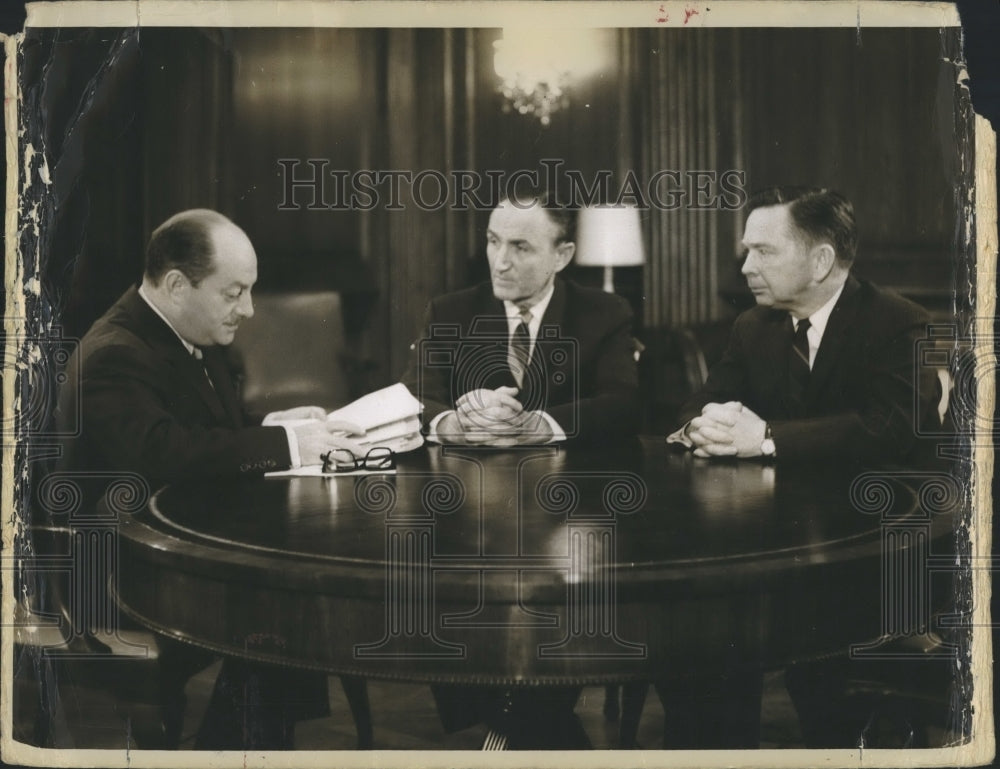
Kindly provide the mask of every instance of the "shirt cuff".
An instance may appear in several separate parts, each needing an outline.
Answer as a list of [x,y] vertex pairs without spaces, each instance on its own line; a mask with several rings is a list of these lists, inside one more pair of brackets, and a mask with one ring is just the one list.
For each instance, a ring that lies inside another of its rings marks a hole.
[[[544,419],[552,432],[552,436],[547,443],[561,442],[566,440],[566,434],[556,420],[544,411],[537,411],[532,412]],[[455,412],[451,410],[442,412],[435,417],[429,424],[426,438],[429,442],[438,443],[443,443],[437,433],[437,427],[441,420]]]
[[684,425],[673,433],[667,436],[666,441],[669,444],[680,444],[687,448],[693,448],[694,444],[687,435],[687,431],[690,425],[690,421]]
[[438,443],[438,444],[442,443],[437,433],[437,425],[446,417],[451,414],[455,413],[453,409],[448,411],[444,411],[434,417],[432,421],[429,423],[426,438],[429,442]]
[[301,458],[298,446],[297,438],[293,428],[286,425],[281,425],[285,431],[288,443],[290,460],[291,464],[289,468],[294,469],[301,467]]
[[564,441],[566,440],[566,434],[556,420],[546,412],[541,411],[532,412],[545,420],[552,432],[552,436],[547,443],[554,443]]

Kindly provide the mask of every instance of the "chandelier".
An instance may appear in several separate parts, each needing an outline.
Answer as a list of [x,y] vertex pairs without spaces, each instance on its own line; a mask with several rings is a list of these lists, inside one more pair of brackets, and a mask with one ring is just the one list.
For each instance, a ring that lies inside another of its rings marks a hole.
[[568,106],[571,87],[603,69],[609,59],[612,39],[610,30],[592,29],[575,30],[553,29],[521,29],[505,28],[500,39],[494,42],[494,69],[500,80],[498,90],[504,97],[503,111],[537,117],[543,126],[549,126],[553,113]]

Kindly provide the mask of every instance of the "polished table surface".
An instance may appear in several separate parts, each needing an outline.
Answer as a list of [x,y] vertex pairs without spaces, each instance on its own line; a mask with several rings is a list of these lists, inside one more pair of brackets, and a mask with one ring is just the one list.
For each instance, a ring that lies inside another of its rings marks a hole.
[[184,483],[160,490],[141,513],[121,518],[117,599],[128,614],[153,629],[219,652],[324,671],[414,681],[514,684],[586,684],[683,675],[725,664],[771,667],[843,650],[886,634],[886,618],[914,601],[883,587],[887,573],[926,575],[933,548],[949,542],[957,499],[944,476],[704,460],[672,452],[660,436],[597,450],[539,447],[510,450],[424,448],[401,457],[396,475],[299,477]]

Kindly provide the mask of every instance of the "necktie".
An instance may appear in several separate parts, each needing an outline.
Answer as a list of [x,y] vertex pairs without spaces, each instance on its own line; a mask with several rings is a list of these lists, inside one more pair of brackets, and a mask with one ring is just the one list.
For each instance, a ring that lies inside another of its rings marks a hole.
[[192,357],[199,363],[212,390],[215,391],[215,385],[204,362],[204,356],[202,350],[195,346],[192,351]]
[[811,325],[809,319],[801,319],[793,335],[792,345],[789,358],[789,392],[793,407],[798,412],[793,416],[801,416],[804,409],[804,395],[808,384],[810,372],[809,357],[809,345],[807,333]]
[[521,313],[521,320],[512,333],[508,353],[508,364],[514,378],[519,388],[523,386],[524,374],[527,369],[530,359],[530,334],[528,326],[532,317],[530,311],[525,311]]

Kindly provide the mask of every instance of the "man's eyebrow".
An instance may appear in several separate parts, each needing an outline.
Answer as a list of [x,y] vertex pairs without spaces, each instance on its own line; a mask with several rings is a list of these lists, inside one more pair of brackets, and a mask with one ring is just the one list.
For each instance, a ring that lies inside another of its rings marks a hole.
[[[526,239],[522,238],[513,238],[506,241],[508,243],[515,246],[524,244],[530,246],[530,241]],[[495,238],[499,240],[504,240],[497,233],[492,230],[488,228],[487,231],[487,235]]]

